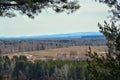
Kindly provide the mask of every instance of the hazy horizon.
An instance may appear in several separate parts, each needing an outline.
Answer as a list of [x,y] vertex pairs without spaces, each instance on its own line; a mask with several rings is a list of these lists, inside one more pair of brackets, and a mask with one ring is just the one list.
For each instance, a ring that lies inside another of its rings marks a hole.
[[41,13],[33,19],[29,19],[27,16],[23,15],[18,15],[15,17],[14,18],[0,17],[0,36],[6,37],[27,36],[41,35],[52,34],[62,34],[66,33],[83,32],[99,32],[99,27],[98,29],[97,24],[98,22],[103,23],[104,20],[106,20],[109,13],[108,12],[109,8],[106,5],[95,2],[91,0],[80,0],[80,3],[79,1],[81,8],[76,12],[71,14],[67,14],[63,12],[64,13],[56,13],[50,9],[46,9]]
[[[79,35],[84,35],[85,36],[85,35],[102,35],[102,33],[101,32],[69,32],[69,33],[53,33],[53,34],[41,34],[41,35],[38,34],[38,35],[24,35],[24,36],[0,36],[0,38],[22,38],[23,37],[25,38],[25,37],[37,37],[38,36],[38,37],[54,36],[57,35],[58,37],[62,35],[72,35],[72,36],[77,36],[72,34],[77,34],[77,35],[79,34]],[[58,35],[60,35],[58,36]]]

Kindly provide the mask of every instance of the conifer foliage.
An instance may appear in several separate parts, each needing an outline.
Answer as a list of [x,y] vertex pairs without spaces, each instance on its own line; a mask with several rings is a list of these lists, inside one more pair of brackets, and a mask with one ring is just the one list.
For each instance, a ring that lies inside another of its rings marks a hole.
[[100,55],[95,52],[91,50],[91,47],[89,50],[87,55],[88,55],[90,59],[87,60],[88,65],[87,68],[90,76],[92,80],[120,80],[120,27],[118,23],[119,23],[120,17],[119,18],[120,12],[120,4],[115,0],[98,0],[101,2],[106,4],[110,7],[113,7],[112,14],[113,12],[113,17],[112,15],[110,23],[106,22],[108,21],[104,21],[104,25],[100,25],[102,24],[98,23],[98,26],[101,33],[103,33],[106,38],[107,42],[106,44],[108,48],[108,51],[104,54],[106,55]]
[[78,10],[80,6],[78,5],[78,1],[74,1],[62,0],[0,0],[0,16],[14,17],[16,16],[16,12],[14,11],[19,11],[20,14],[24,14],[31,18],[34,18],[35,15],[37,15],[42,12],[42,9],[47,9],[49,8],[55,11],[56,12],[64,12],[71,13],[77,10],[77,8]]

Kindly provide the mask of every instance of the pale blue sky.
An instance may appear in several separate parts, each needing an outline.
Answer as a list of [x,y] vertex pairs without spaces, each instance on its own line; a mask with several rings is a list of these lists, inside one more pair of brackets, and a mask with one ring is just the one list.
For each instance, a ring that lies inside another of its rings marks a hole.
[[108,13],[109,8],[105,5],[98,3],[94,2],[94,0],[80,0],[79,3],[80,1],[81,8],[76,12],[72,14],[67,15],[69,14],[61,13],[57,14],[53,11],[49,9],[49,10],[45,9],[42,13],[35,17],[35,19],[29,19],[29,18],[25,16],[17,15],[17,17],[11,18],[4,17],[0,17],[0,36],[28,36],[37,35],[50,34],[63,33],[80,32],[84,32],[99,31],[98,26],[97,28],[97,23],[99,22],[103,23],[103,21],[107,19]]

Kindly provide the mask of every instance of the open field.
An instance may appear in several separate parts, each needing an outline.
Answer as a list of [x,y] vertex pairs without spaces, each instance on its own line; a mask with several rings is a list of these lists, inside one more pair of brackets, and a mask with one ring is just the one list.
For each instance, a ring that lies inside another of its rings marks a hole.
[[[89,46],[73,46],[71,47],[64,48],[50,49],[38,51],[25,52],[11,53],[7,54],[3,54],[4,56],[7,55],[11,58],[14,56],[18,56],[23,55],[27,56],[27,58],[29,58],[31,60],[37,60],[41,59],[42,60],[51,59],[55,60],[58,59],[62,60],[69,59],[77,59],[82,60],[86,59],[85,53],[86,54],[89,48]],[[107,50],[107,47],[105,46],[91,46],[91,49],[96,52],[100,54],[104,54]]]

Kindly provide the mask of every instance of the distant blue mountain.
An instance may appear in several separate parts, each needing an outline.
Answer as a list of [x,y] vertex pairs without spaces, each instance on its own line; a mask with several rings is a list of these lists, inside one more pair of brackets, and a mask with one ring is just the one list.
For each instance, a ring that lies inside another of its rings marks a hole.
[[77,33],[73,33],[59,34],[55,34],[47,35],[33,36],[28,37],[30,38],[86,38],[87,40],[87,36],[89,38],[104,38],[104,35],[102,33],[98,32],[75,32]]
[[[67,38],[67,39],[71,38],[69,39],[73,38],[86,39],[94,38],[94,39],[98,38],[102,39],[100,38],[104,39],[105,38],[103,34],[99,32],[76,32],[74,33],[70,33],[60,34],[56,34],[44,35],[32,36],[28,36],[14,37],[7,37],[10,38],[18,38],[31,39],[51,39],[58,38],[56,39],[62,38]],[[8,38],[6,37],[0,37],[3,38]]]

